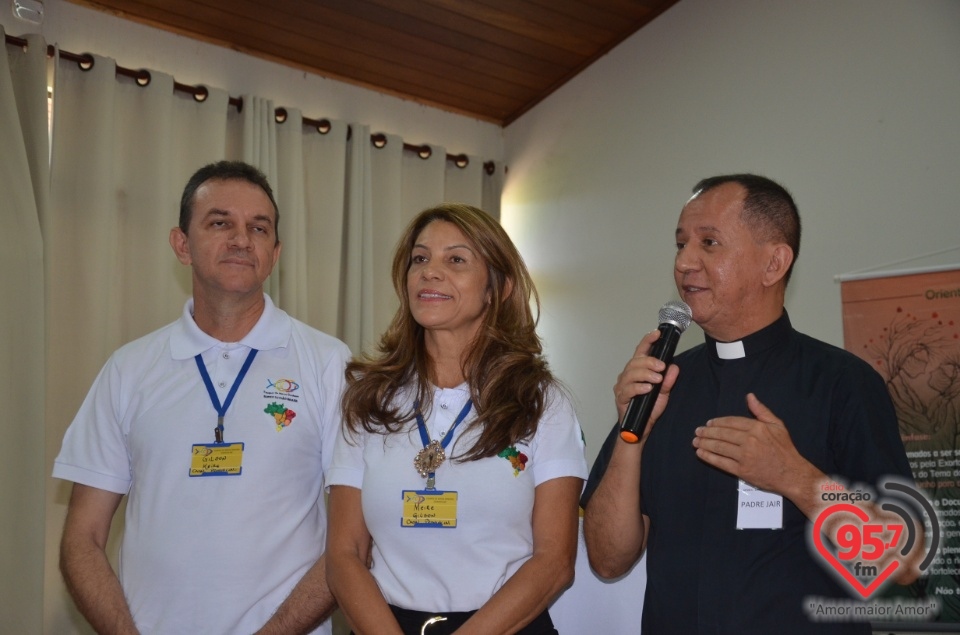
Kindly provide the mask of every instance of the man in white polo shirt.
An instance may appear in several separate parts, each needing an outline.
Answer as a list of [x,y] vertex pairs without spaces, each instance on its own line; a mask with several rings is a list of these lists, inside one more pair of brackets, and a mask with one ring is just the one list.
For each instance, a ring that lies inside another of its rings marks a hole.
[[[256,169],[240,162],[221,162],[203,167],[188,182],[181,201],[180,223],[169,235],[176,258],[193,269],[193,294],[179,320],[116,351],[106,363],[67,432],[53,475],[74,482],[61,548],[61,570],[81,613],[99,633],[329,633],[333,600],[326,587],[323,552],[327,519],[321,490],[340,422],[339,403],[349,351],[343,343],[293,319],[273,304],[261,287],[279,258],[278,212],[268,180]],[[128,495],[119,577],[112,569],[104,552],[112,519],[124,495]]]

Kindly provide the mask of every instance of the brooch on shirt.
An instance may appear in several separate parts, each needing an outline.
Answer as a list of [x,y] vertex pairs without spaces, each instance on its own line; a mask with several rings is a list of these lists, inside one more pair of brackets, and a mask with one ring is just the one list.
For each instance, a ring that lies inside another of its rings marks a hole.
[[523,453],[518,451],[515,446],[511,446],[498,453],[498,456],[509,460],[514,470],[514,477],[518,476],[520,472],[524,470],[527,462],[529,458]]
[[279,433],[284,427],[288,427],[296,415],[294,411],[279,403],[271,403],[265,408],[264,412],[273,415],[276,423],[276,429]]

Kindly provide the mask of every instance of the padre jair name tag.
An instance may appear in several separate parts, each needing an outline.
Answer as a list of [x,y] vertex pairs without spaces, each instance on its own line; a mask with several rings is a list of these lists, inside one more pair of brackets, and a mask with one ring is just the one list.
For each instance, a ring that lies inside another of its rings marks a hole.
[[189,477],[217,476],[236,476],[241,474],[244,443],[225,443],[195,444],[192,447],[191,464]]
[[401,521],[401,526],[407,528],[435,527],[440,528],[457,528],[457,511],[458,493],[454,491],[422,490],[402,490],[403,514]]
[[737,529],[782,529],[782,523],[783,501],[782,496],[759,489],[739,479],[738,490],[738,498]]

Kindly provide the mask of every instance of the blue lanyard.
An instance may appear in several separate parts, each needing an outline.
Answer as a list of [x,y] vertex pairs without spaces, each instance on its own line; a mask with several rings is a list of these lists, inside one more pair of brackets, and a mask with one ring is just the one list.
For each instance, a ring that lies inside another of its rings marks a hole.
[[223,404],[221,404],[200,354],[196,355],[195,358],[199,371],[218,416],[217,425],[215,429],[215,437],[216,443],[223,443],[223,436],[224,426],[223,424],[224,416],[229,407],[253,360],[257,353],[257,349],[251,349]]
[[418,399],[414,404],[416,418],[419,432],[424,450],[419,454],[415,466],[419,462],[421,454],[427,450],[430,445],[439,445],[439,456],[434,469],[429,471],[427,475],[427,489],[434,490],[435,478],[435,470],[444,460],[444,451],[451,441],[454,431],[458,426],[467,416],[472,406],[472,399],[469,399],[460,412],[449,430],[439,442],[431,440],[427,431]]

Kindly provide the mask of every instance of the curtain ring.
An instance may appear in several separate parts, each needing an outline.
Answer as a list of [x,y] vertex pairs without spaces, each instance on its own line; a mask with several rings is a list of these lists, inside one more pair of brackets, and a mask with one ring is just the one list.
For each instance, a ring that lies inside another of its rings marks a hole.
[[380,149],[384,148],[387,144],[387,137],[381,133],[373,134],[371,138],[373,144],[376,148]]
[[323,135],[327,134],[331,131],[332,127],[331,122],[327,119],[321,119],[317,124],[316,128],[319,133]]
[[417,154],[421,159],[426,160],[430,158],[432,154],[432,149],[428,144],[424,144],[418,149]]
[[462,169],[466,168],[469,164],[469,159],[466,154],[460,154],[454,158],[454,163],[458,168]]
[[281,124],[285,122],[287,118],[288,114],[285,108],[281,107],[275,109],[275,119],[276,123]]

